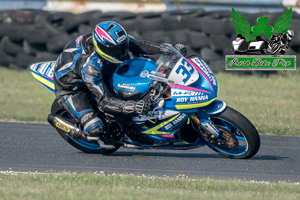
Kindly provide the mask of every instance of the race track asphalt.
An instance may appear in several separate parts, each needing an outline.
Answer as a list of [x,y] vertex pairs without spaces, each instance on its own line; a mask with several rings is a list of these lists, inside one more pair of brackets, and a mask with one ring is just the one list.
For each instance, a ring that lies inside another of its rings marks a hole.
[[112,173],[123,173],[141,175],[169,176],[174,177],[180,174],[190,177],[212,177],[220,179],[226,178],[235,178],[243,180],[270,181],[281,181],[300,182],[300,137],[272,136],[261,135],[261,148],[257,155],[250,159],[246,160],[238,160],[226,158],[216,153],[207,147],[181,151],[161,150],[140,150],[120,148],[117,152],[109,155],[87,154],[76,149],[64,141],[51,125],[40,123],[12,122],[0,122],[0,171],[43,172],[93,172],[108,171]]

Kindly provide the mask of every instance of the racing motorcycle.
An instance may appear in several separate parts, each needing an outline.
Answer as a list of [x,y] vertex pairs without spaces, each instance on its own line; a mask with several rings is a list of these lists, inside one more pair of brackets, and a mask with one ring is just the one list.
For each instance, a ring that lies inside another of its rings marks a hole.
[[[201,147],[206,145],[218,153],[226,157],[243,159],[250,158],[256,154],[260,147],[260,138],[256,129],[248,119],[240,113],[227,105],[222,101],[217,99],[218,86],[216,78],[206,63],[199,57],[186,58],[170,45],[163,43],[163,52],[157,60],[145,57],[130,59],[119,65],[107,83],[113,95],[126,100],[138,100],[148,97],[152,103],[152,107],[147,114],[132,116],[120,116],[101,112],[95,100],[94,105],[105,126],[107,138],[102,140],[89,137],[84,134],[79,123],[64,109],[54,100],[51,110],[47,120],[69,144],[82,151],[88,153],[108,154],[116,151],[121,147],[143,149],[158,149],[183,150]],[[55,93],[53,77],[55,62],[44,62],[30,65],[31,72],[34,77],[51,91]]]
[[292,38],[294,37],[294,33],[293,30],[288,30],[286,34],[284,33],[279,33],[273,34],[268,44],[268,47],[267,52],[271,53],[272,55],[277,53],[284,54],[289,47],[291,43]]

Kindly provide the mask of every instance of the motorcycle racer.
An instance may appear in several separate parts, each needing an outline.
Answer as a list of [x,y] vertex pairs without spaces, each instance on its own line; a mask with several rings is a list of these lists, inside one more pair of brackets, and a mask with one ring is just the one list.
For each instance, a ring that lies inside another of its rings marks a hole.
[[[136,56],[157,54],[161,53],[160,45],[149,41],[144,41],[136,40],[128,35],[123,27],[115,22],[108,21],[97,24],[93,32],[85,34],[73,39],[65,46],[63,51],[57,59],[54,74],[55,94],[59,104],[70,113],[82,126],[84,134],[91,137],[99,137],[103,140],[105,136],[105,129],[102,121],[97,116],[91,102],[91,94],[95,95],[99,108],[103,112],[118,114],[129,114],[131,115],[147,113],[151,104],[149,100],[141,100],[137,101],[129,100],[126,101],[113,96],[110,93],[106,84],[106,80],[110,77],[118,65],[126,60]],[[186,51],[184,45],[177,45],[182,52]]]

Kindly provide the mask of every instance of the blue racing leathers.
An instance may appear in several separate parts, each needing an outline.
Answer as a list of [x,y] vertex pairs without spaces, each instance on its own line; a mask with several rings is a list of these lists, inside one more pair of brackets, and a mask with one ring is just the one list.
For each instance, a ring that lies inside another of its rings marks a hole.
[[[88,33],[71,40],[65,47],[63,51],[58,58],[56,64],[54,71],[54,80],[56,97],[60,105],[73,115],[73,116],[82,126],[85,134],[90,135],[97,135],[104,132],[104,127],[102,121],[97,116],[91,102],[91,93],[95,96],[99,107],[100,107],[103,112],[126,114],[140,114],[143,112],[144,102],[127,101],[111,96],[105,83],[107,78],[110,77],[115,70],[117,65],[100,58],[94,50],[94,47],[92,41],[92,34]],[[129,43],[129,51],[131,55],[148,54],[156,54],[160,53],[160,45],[146,41],[138,41],[130,38]]]

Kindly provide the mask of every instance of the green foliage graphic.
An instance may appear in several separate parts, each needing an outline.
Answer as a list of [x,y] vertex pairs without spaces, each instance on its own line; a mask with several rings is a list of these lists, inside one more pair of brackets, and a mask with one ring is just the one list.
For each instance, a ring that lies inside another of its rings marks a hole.
[[274,26],[268,25],[267,25],[269,20],[268,17],[258,17],[256,20],[257,25],[250,26],[250,25],[247,20],[243,17],[239,11],[236,11],[233,7],[232,9],[232,16],[233,26],[237,34],[241,34],[245,37],[246,41],[249,41],[254,39],[258,36],[262,36],[263,39],[269,39],[271,38],[273,33],[286,33],[290,28],[292,21],[292,8],[291,8],[283,14],[281,16],[275,23]]

